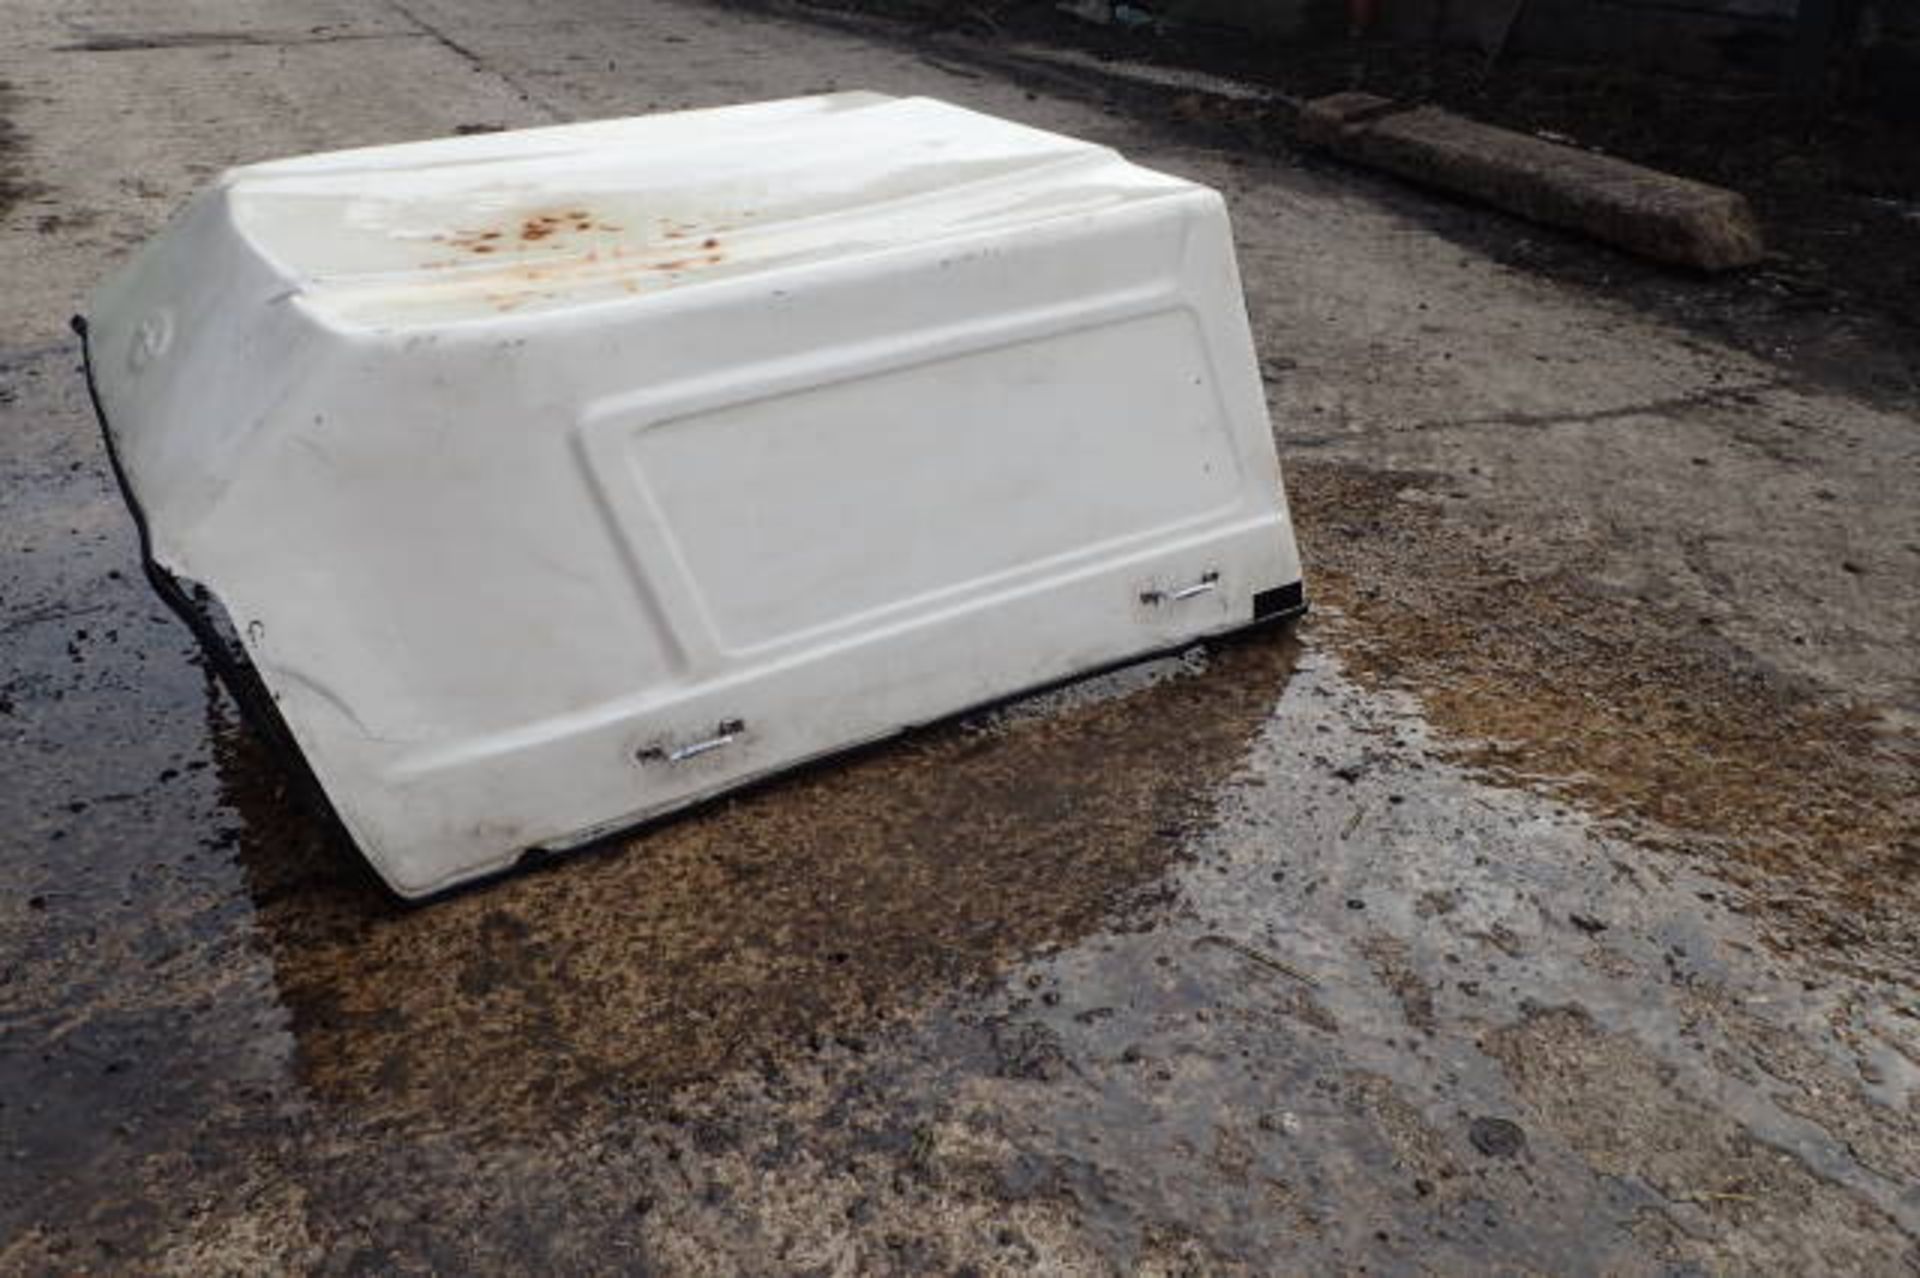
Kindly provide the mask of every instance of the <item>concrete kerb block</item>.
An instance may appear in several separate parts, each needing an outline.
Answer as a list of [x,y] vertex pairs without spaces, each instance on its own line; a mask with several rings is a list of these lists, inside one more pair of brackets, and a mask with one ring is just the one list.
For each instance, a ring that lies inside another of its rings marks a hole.
[[1297,125],[1303,141],[1408,179],[1468,196],[1540,222],[1581,232],[1653,260],[1714,272],[1752,265],[1764,256],[1763,236],[1747,199],[1736,192],[1474,121],[1432,106],[1409,107],[1369,93],[1345,92],[1317,99],[1304,106]]

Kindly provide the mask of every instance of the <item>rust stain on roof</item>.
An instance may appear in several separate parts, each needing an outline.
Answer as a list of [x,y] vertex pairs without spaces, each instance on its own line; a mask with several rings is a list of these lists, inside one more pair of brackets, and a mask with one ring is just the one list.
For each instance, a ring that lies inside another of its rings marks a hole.
[[[473,263],[473,259],[507,253],[519,260],[499,264],[512,272],[504,284],[489,271],[489,303],[499,310],[514,309],[500,303],[505,296],[517,296],[514,307],[535,300],[535,287],[549,290],[559,281],[576,287],[617,286],[632,294],[645,290],[644,279],[665,276],[672,280],[691,270],[715,266],[728,259],[721,249],[724,226],[660,217],[652,240],[634,242],[620,225],[603,219],[588,207],[561,205],[542,209],[502,213],[497,223],[451,228],[428,236],[431,242],[454,251],[454,256],[422,262],[423,269],[443,270]],[[697,237],[699,251],[690,253],[682,242]],[[556,297],[552,291],[541,291],[537,296]],[[642,272],[641,283],[630,277]]]
[[596,230],[616,232],[619,227],[597,222],[592,214],[585,209],[571,209],[565,211],[533,214],[525,217],[518,228],[519,239],[530,242],[542,240],[561,232],[570,230],[576,233],[584,233]]

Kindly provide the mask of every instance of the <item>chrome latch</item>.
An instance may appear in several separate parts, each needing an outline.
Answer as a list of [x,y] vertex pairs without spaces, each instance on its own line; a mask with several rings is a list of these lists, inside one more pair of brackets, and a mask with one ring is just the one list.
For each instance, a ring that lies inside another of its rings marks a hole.
[[1196,581],[1186,586],[1167,591],[1147,590],[1140,595],[1140,602],[1150,607],[1181,602],[1215,591],[1219,585],[1219,572],[1209,570]]
[[732,745],[744,735],[745,729],[744,721],[737,719],[727,719],[718,724],[714,735],[703,739],[673,747],[661,746],[648,747],[638,752],[637,757],[641,763],[658,762],[681,763]]

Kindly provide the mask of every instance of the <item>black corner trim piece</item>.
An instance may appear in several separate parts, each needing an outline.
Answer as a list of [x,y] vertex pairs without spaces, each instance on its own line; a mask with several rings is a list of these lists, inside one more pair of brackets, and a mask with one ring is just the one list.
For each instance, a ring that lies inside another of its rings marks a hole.
[[1291,584],[1257,592],[1253,599],[1253,620],[1257,622],[1279,620],[1298,616],[1306,612],[1307,604],[1302,580]]

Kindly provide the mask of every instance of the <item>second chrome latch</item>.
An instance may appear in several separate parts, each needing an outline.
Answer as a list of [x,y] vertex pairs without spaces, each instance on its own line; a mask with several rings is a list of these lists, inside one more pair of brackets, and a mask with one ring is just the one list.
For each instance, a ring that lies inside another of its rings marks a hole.
[[1208,571],[1191,584],[1163,591],[1152,589],[1142,592],[1139,597],[1142,604],[1154,606],[1183,602],[1214,591],[1219,587],[1220,578],[1218,571]]
[[675,746],[658,745],[643,749],[636,755],[641,763],[678,763],[685,762],[735,744],[745,734],[745,722],[739,719],[727,719],[718,724],[714,735]]

